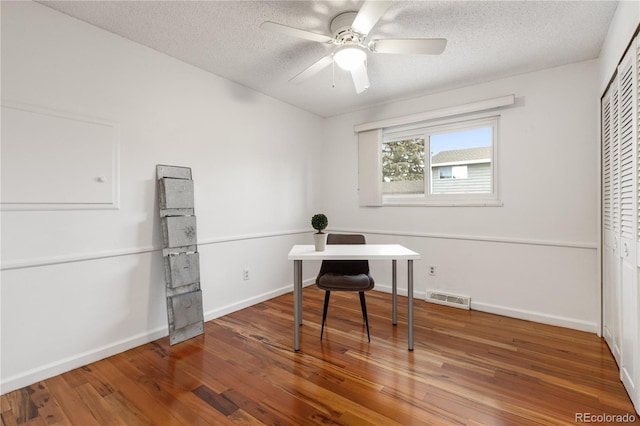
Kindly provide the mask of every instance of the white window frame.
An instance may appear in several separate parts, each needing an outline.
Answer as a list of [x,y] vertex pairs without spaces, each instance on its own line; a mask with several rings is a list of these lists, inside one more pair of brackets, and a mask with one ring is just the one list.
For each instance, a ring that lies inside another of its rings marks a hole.
[[[381,185],[379,195],[380,205],[387,206],[501,206],[498,190],[498,171],[499,167],[498,160],[499,116],[484,116],[468,117],[463,120],[443,120],[427,124],[403,126],[383,129],[379,142],[378,151],[382,156],[382,143],[417,137],[424,138],[425,142],[425,189],[424,194],[414,194],[410,195],[400,194],[382,194]],[[470,130],[484,127],[492,127],[491,164],[492,192],[481,194],[431,194],[431,169],[430,136]],[[382,180],[382,165],[379,159],[377,179]]]

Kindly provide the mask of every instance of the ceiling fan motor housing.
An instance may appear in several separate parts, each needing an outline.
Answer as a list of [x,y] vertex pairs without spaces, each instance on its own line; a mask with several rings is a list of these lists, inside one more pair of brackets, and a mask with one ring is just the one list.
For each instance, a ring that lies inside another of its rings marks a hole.
[[344,12],[333,18],[330,24],[330,29],[335,38],[335,44],[339,46],[344,45],[358,45],[363,43],[365,36],[353,30],[352,25],[357,15],[357,12],[350,11],[352,12]]

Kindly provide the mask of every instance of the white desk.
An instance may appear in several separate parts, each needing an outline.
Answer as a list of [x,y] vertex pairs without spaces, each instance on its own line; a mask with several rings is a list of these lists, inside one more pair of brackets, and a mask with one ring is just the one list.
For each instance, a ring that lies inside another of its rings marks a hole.
[[302,260],[392,260],[392,324],[397,325],[397,260],[407,259],[408,269],[408,306],[407,310],[408,326],[408,349],[412,352],[414,344],[413,327],[413,260],[420,259],[420,254],[397,244],[327,244],[325,251],[315,251],[314,245],[294,245],[288,255],[288,259],[294,261],[294,348],[297,352],[300,346],[299,337],[299,327],[302,323]]

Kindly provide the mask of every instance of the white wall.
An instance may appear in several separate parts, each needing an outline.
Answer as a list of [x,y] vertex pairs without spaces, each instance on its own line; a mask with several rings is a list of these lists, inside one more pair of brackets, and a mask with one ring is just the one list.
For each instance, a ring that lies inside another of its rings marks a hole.
[[[205,319],[209,319],[288,291],[292,283],[292,267],[285,259],[291,245],[305,240],[311,230],[308,221],[313,211],[313,160],[324,124],[318,117],[31,2],[2,2],[2,102],[18,102],[46,109],[93,117],[120,123],[120,210],[2,211],[1,364],[2,393],[165,335],[167,327],[159,224],[155,187],[155,164],[187,165],[193,169]],[[250,268],[250,281],[242,281],[242,268]],[[45,161],[34,153],[32,161]]]
[[[417,296],[424,296],[425,290],[433,288],[471,296],[473,308],[596,332],[599,322],[599,282],[597,276],[597,173],[598,138],[596,117],[598,104],[597,61],[588,61],[437,94],[389,104],[329,119],[325,148],[326,174],[322,176],[321,198],[333,230],[361,231],[367,233],[369,242],[399,242],[421,253],[423,258],[415,263],[415,290]],[[516,105],[500,111],[499,150],[499,192],[503,207],[359,207],[357,197],[357,139],[353,132],[354,124],[410,114],[502,96],[515,93]],[[386,264],[374,265],[374,272],[380,288],[388,288],[390,271]],[[431,278],[426,271],[429,265],[437,265],[437,275]],[[401,279],[398,286],[406,288],[406,281]]]

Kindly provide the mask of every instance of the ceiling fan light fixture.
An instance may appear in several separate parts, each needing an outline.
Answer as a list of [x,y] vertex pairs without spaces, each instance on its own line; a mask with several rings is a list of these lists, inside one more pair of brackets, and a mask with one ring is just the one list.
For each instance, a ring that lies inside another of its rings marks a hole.
[[334,54],[334,60],[337,65],[341,68],[345,70],[350,71],[356,68],[365,61],[367,57],[366,53],[363,49],[356,45],[346,45],[339,48]]

